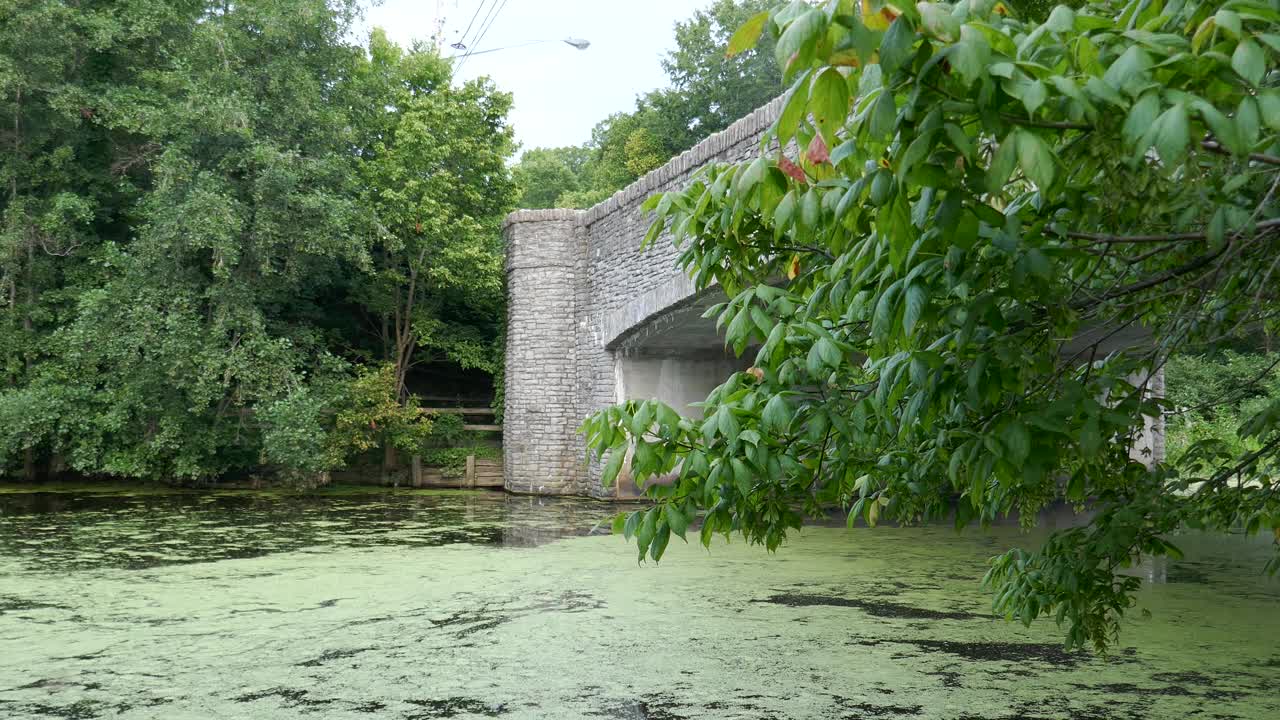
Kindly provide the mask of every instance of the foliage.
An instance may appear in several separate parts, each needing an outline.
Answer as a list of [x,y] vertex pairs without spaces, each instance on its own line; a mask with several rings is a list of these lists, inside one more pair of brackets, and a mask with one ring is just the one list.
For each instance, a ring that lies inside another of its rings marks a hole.
[[564,147],[560,148],[536,148],[523,153],[513,172],[514,180],[522,192],[516,204],[522,208],[543,208],[556,207],[563,196],[583,190],[586,170],[590,157],[590,151],[583,147]]
[[1260,450],[1261,445],[1257,439],[1241,437],[1240,430],[1245,421],[1280,399],[1280,373],[1275,355],[1249,352],[1242,353],[1230,349],[1210,355],[1175,355],[1169,359],[1166,372],[1167,397],[1170,408],[1167,418],[1167,454],[1176,459],[1198,444],[1220,443],[1230,455],[1239,456]]
[[465,446],[426,449],[422,453],[422,463],[427,466],[440,468],[444,474],[454,476],[461,475],[465,470],[467,457],[475,455],[477,458],[496,459],[501,457],[502,449],[484,445]]
[[[402,51],[375,34],[367,52],[349,41],[358,5],[352,0],[263,0],[251,3],[154,0],[0,1],[0,145],[0,418],[0,474],[62,463],[77,473],[187,481],[255,470],[261,463],[315,473],[340,463],[333,423],[339,399],[371,391],[355,364],[391,361],[397,369],[443,360],[491,370],[501,308],[499,219],[510,203],[506,99],[481,81],[454,88],[448,64],[429,50]],[[413,343],[384,345],[382,327],[397,291],[418,298],[401,329]],[[425,181],[431,163],[449,163],[452,174]],[[414,272],[426,279],[411,293],[404,291]],[[412,411],[402,376],[398,398]]]
[[399,397],[394,366],[387,364],[373,370],[362,370],[345,395],[338,409],[331,441],[336,444],[342,456],[389,445],[405,452],[414,453],[432,437],[432,422],[427,412],[421,409],[411,396],[406,402]]
[[460,414],[435,413],[431,416],[433,425],[428,440],[432,445],[456,446],[469,437],[469,431],[466,430],[464,418]]
[[496,337],[494,345],[494,354],[496,358],[494,362],[492,374],[493,380],[493,397],[490,404],[490,408],[494,414],[494,423],[500,426],[504,423],[505,399],[505,381],[506,335],[505,330]]
[[771,37],[792,90],[758,158],[705,168],[682,190],[655,196],[647,206],[657,214],[648,242],[669,230],[697,287],[721,286],[730,299],[712,309],[731,349],[755,356],[753,369],[732,375],[707,398],[702,419],[682,418],[663,402],[635,401],[598,413],[582,429],[613,483],[633,448],[629,471],[635,482],[674,472],[674,483],[650,488],[656,507],[619,518],[617,527],[654,560],[700,516],[702,540],[734,532],[774,550],[805,515],[835,503],[849,508],[851,522],[953,520],[959,528],[1015,513],[1028,523],[1050,502],[1088,503],[1095,510],[1087,526],[1054,533],[1042,548],[998,556],[987,576],[999,613],[1028,623],[1045,614],[1065,624],[1068,645],[1108,646],[1140,581],[1121,572],[1139,555],[1177,555],[1167,538],[1178,527],[1280,531],[1280,403],[1268,402],[1240,431],[1258,450],[1234,454],[1213,443],[1197,445],[1170,463],[1139,463],[1128,448],[1148,417],[1168,407],[1142,381],[1181,348],[1200,347],[1247,328],[1275,325],[1280,247],[1280,91],[1275,86],[1280,17],[1275,8],[1246,0],[1138,0],[1054,9],[1043,23],[1021,21],[992,0],[894,7],[835,0],[820,7],[793,1],[743,32]]
[[[363,286],[355,298],[375,320],[388,361],[394,365],[399,396],[407,396],[406,376],[414,366],[437,356],[492,371],[490,349],[495,333],[491,327],[501,315],[502,259],[498,223],[515,200],[515,189],[504,163],[513,151],[512,131],[505,121],[511,96],[497,92],[486,78],[454,86],[450,62],[430,52],[404,52],[376,29],[370,41],[369,59],[356,69],[365,115],[357,165],[365,188],[364,205],[372,214],[378,231],[373,249],[373,281]],[[481,323],[458,321],[471,308],[480,308]]]

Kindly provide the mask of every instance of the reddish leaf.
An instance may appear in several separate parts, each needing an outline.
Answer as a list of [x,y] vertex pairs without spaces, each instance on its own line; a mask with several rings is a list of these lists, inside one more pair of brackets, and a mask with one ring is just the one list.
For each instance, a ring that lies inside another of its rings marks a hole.
[[807,182],[807,177],[801,168],[793,162],[785,155],[780,155],[777,165],[780,170],[793,179],[802,183]]
[[829,162],[830,158],[829,150],[821,135],[815,135],[808,147],[807,152],[808,161],[815,164],[820,164]]

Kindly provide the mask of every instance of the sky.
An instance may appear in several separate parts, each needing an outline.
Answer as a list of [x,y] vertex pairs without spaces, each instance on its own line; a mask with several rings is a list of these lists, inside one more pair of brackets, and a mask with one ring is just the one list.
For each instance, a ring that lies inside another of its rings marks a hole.
[[[550,42],[472,56],[460,67],[462,80],[487,75],[515,97],[511,120],[523,149],[581,144],[589,140],[592,127],[611,113],[633,109],[636,95],[668,84],[659,60],[674,46],[674,24],[711,3],[705,0],[443,0],[446,44],[457,41],[480,6],[484,7],[467,37],[475,36],[480,23],[496,2],[498,9],[488,31],[475,50],[501,48],[544,39]],[[432,37],[437,0],[386,0],[366,12],[366,27],[382,27],[393,40],[403,44]],[[590,48],[579,51],[557,40],[567,37],[590,40]]]

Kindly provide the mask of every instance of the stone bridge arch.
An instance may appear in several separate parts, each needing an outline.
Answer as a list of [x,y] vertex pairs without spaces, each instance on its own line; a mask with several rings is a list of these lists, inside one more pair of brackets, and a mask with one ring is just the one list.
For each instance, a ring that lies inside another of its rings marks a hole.
[[640,206],[653,193],[681,187],[695,170],[712,161],[736,161],[756,154],[761,138],[782,108],[776,100],[653,171],[599,205],[587,210],[519,210],[504,221],[509,303],[505,386],[504,449],[507,490],[526,493],[600,495],[599,468],[585,464],[585,447],[577,429],[586,415],[625,399],[657,397],[677,407],[701,400],[732,371],[745,365],[725,350],[713,321],[700,318],[703,310],[723,297],[716,289],[696,293],[693,283],[676,265],[678,250],[663,239],[640,249],[651,220]]

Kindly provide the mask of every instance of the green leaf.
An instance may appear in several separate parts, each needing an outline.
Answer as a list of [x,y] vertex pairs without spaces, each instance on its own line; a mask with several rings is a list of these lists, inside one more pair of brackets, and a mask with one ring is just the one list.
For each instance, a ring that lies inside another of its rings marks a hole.
[[664,508],[668,526],[670,527],[672,532],[684,539],[689,522],[683,511],[674,504],[668,503]]
[[1250,150],[1258,142],[1261,122],[1258,115],[1258,107],[1252,97],[1246,96],[1241,100],[1236,112],[1235,125],[1240,136],[1240,143]]
[[830,158],[831,165],[839,166],[844,160],[854,155],[859,150],[856,140],[848,140],[838,145],[831,153]]
[[986,189],[989,194],[997,195],[1002,192],[1011,175],[1018,161],[1017,140],[1017,130],[1010,132],[1000,144],[992,159],[991,163],[986,172]]
[[843,75],[834,68],[828,68],[815,78],[810,94],[809,107],[819,131],[829,147],[835,146],[837,139],[837,132],[843,126],[849,111],[849,93],[848,84]]
[[879,53],[880,63],[886,75],[890,75],[905,63],[911,56],[916,34],[904,16],[898,16],[887,30],[881,42]]
[[606,487],[613,487],[623,464],[626,454],[622,448],[616,448],[610,451],[610,456],[603,469],[602,474],[602,484]]
[[716,413],[718,429],[727,442],[734,443],[738,438],[740,427],[738,422],[734,415],[727,406],[721,406]]
[[1248,146],[1243,143],[1235,122],[1229,119],[1214,106],[1203,100],[1197,100],[1192,103],[1192,108],[1198,111],[1215,138],[1232,153],[1242,155],[1248,153]]
[[1025,175],[1043,192],[1052,186],[1055,174],[1055,162],[1053,154],[1048,145],[1035,133],[1025,130],[1018,131],[1017,144],[1018,161]]
[[763,423],[766,428],[780,433],[785,432],[791,423],[792,413],[790,405],[781,394],[772,396],[766,405],[762,414]]
[[646,553],[657,531],[657,521],[660,508],[653,507],[644,511],[638,528],[636,532],[637,544],[639,550],[640,560],[643,560]]
[[1101,79],[1116,90],[1124,90],[1131,85],[1136,85],[1141,83],[1152,63],[1148,54],[1142,48],[1135,44],[1130,46],[1124,53],[1113,62]]
[[799,60],[807,64],[807,60],[803,56],[812,51],[822,32],[826,23],[825,13],[818,9],[812,9],[788,24],[778,41],[775,50],[777,63],[786,76],[799,67],[792,64]]
[[911,336],[928,302],[928,296],[926,288],[919,284],[912,284],[907,289],[905,296],[905,305],[903,325],[907,335]]
[[1153,91],[1144,94],[1131,108],[1125,121],[1122,132],[1126,143],[1134,145],[1150,131],[1160,109],[1159,92]]
[[1178,102],[1159,116],[1153,126],[1153,141],[1163,163],[1168,167],[1176,166],[1185,155],[1191,138],[1186,108],[1182,102]]
[[1213,18],[1214,24],[1229,31],[1236,37],[1241,36],[1241,21],[1239,16],[1236,12],[1226,9],[1219,9]]
[[944,125],[944,130],[953,147],[962,155],[967,159],[971,159],[974,154],[975,148],[973,140],[960,126],[953,123],[948,123]]
[[770,11],[764,11],[752,17],[734,32],[728,44],[726,57],[733,57],[755,46],[765,27],[770,17]]
[[821,218],[821,206],[819,194],[816,188],[811,187],[801,199],[800,212],[800,223],[802,227],[811,230],[816,228]]
[[880,139],[893,133],[896,123],[897,111],[891,90],[885,89],[876,100],[871,112],[870,121],[868,127],[868,134],[875,139]]
[[1034,115],[1037,109],[1046,101],[1048,93],[1044,83],[1039,80],[1034,80],[1026,85],[1021,96],[1021,99],[1029,115]]
[[1260,84],[1266,69],[1265,57],[1261,48],[1252,38],[1246,38],[1238,44],[1231,58],[1231,66],[1239,75],[1255,87]]
[[1075,14],[1073,10],[1063,5],[1058,5],[1053,9],[1044,25],[1051,31],[1058,33],[1067,33],[1075,30]]
[[714,534],[715,527],[709,514],[703,521],[703,525],[699,533],[699,538],[702,545],[709,548],[711,542]]
[[1260,91],[1256,98],[1262,118],[1270,130],[1280,132],[1280,90],[1272,89]]
[[1085,84],[1085,91],[1096,98],[1107,102],[1123,109],[1127,104],[1121,95],[1117,92],[1115,88],[1099,78],[1095,77],[1091,77]]
[[961,79],[965,86],[970,86],[980,78],[990,59],[991,49],[985,37],[976,29],[965,24],[960,31],[961,40],[952,46],[948,58],[954,71]]
[[669,543],[671,532],[671,528],[664,523],[657,527],[651,544],[649,548],[649,556],[656,562],[660,561]]
[[1095,416],[1090,416],[1085,422],[1081,429],[1079,439],[1079,443],[1081,451],[1085,458],[1092,459],[1096,457],[1102,446],[1102,439],[1100,431],[1098,418]]
[[835,368],[839,366],[843,359],[843,355],[833,341],[829,338],[823,337],[818,340],[817,345],[818,351],[823,363],[828,367]]
[[898,162],[896,170],[896,175],[900,182],[919,161],[925,158],[933,147],[935,131],[923,132],[915,138],[907,148]]
[[774,320],[770,317],[756,304],[750,304],[750,315],[756,326],[760,332],[767,337],[772,332],[774,324]]
[[730,323],[725,333],[726,341],[730,344],[734,344],[747,339],[754,324],[749,311],[744,309],[736,313],[733,319]]
[[897,308],[898,297],[902,291],[899,281],[890,286],[878,299],[874,312],[872,326],[872,335],[878,342],[886,339],[892,331],[892,327]]
[[1016,466],[1022,464],[1028,456],[1030,451],[1030,434],[1026,426],[1018,420],[1013,420],[1003,425],[999,435],[1002,444],[1008,452],[1008,460]]
[[644,511],[634,511],[627,514],[626,520],[624,524],[623,531],[624,537],[629,540],[637,533],[644,515]]
[[799,127],[805,116],[808,103],[810,84],[807,80],[807,71],[794,84],[774,127],[780,146],[784,148],[792,138],[796,136]]

